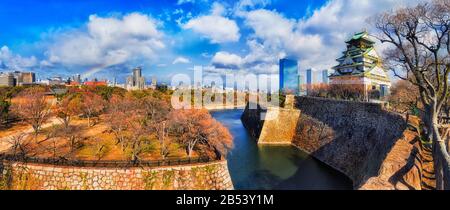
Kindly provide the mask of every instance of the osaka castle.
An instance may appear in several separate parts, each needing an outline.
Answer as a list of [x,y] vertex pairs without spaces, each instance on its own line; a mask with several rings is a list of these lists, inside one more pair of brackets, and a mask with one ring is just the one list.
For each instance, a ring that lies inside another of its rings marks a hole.
[[346,40],[347,47],[346,51],[344,51],[342,56],[336,60],[340,63],[340,64],[332,68],[336,71],[330,76],[330,84],[339,85],[339,84],[354,85],[361,85],[361,88],[364,88],[364,93],[366,97],[371,93],[378,92],[380,97],[388,95],[391,84],[389,77],[386,70],[382,68],[382,62],[374,47],[375,42],[370,38],[368,33],[365,31],[353,35],[347,42]]

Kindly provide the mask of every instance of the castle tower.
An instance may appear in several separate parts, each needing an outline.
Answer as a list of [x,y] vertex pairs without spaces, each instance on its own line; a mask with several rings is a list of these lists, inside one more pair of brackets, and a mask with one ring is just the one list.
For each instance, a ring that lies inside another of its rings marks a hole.
[[331,85],[351,85],[354,87],[359,85],[363,88],[365,97],[367,98],[374,92],[378,92],[381,98],[382,97],[386,96],[391,85],[389,77],[386,71],[382,67],[382,62],[374,47],[375,43],[374,41],[370,39],[368,32],[365,31],[355,34],[346,42],[347,48],[341,57],[336,60],[340,63],[332,69],[336,71],[329,77]]

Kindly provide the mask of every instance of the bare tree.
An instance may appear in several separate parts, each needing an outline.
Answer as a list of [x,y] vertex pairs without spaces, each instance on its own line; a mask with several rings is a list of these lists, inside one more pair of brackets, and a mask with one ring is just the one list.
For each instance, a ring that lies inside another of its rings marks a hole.
[[11,144],[11,148],[13,155],[17,155],[22,156],[24,157],[28,155],[29,151],[29,145],[26,141],[25,143],[26,134],[21,132],[19,134],[11,136],[8,142]]
[[170,153],[170,147],[172,142],[170,140],[168,133],[169,126],[167,126],[167,121],[162,121],[157,127],[156,125],[158,139],[160,143],[160,153],[163,158],[166,158]]
[[65,129],[68,129],[70,122],[74,116],[81,114],[81,100],[80,98],[73,95],[68,95],[58,102],[57,107],[56,114],[59,119],[63,122]]
[[82,94],[82,99],[81,110],[83,114],[87,117],[88,121],[88,127],[92,126],[91,123],[91,119],[96,116],[98,116],[100,112],[104,109],[105,105],[105,103],[102,97],[94,93],[90,92],[86,92]]
[[31,124],[34,131],[35,137],[39,132],[43,124],[48,120],[50,113],[50,103],[46,100],[43,88],[37,87],[33,87],[35,88],[30,88],[24,91],[18,97],[15,103],[13,103],[12,109],[14,113],[18,115],[22,119],[26,121]]
[[378,39],[384,43],[389,43],[391,47],[386,54],[386,64],[399,78],[409,81],[418,87],[421,102],[424,107],[424,115],[422,118],[426,126],[428,133],[428,137],[433,143],[433,154],[437,187],[439,189],[450,189],[450,157],[444,141],[440,136],[438,120],[439,114],[443,105],[447,101],[448,93],[448,82],[450,70],[450,64],[449,60],[450,50],[450,0],[436,0],[431,3],[420,4],[414,7],[398,9],[398,10],[386,12],[375,17],[373,21],[374,25],[380,32]]

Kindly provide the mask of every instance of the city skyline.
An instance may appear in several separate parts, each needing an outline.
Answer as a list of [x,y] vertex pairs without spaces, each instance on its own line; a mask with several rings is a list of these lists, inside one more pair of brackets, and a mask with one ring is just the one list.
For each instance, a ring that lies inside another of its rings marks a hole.
[[[169,82],[172,75],[179,73],[190,73],[194,65],[203,65],[208,73],[215,74],[230,71],[245,71],[251,73],[277,73],[279,59],[289,56],[301,61],[303,68],[327,69],[336,64],[334,59],[344,47],[342,41],[354,32],[369,27],[364,20],[372,14],[389,8],[413,4],[417,1],[395,1],[387,0],[380,4],[368,1],[350,16],[345,11],[352,11],[353,0],[312,1],[308,0],[301,4],[292,5],[287,1],[254,0],[250,1],[212,1],[208,0],[188,1],[174,1],[161,2],[141,1],[131,6],[119,1],[111,1],[107,7],[101,6],[101,0],[91,4],[70,2],[73,11],[64,10],[69,3],[68,1],[51,2],[44,7],[25,9],[33,1],[2,1],[0,8],[6,8],[0,15],[0,21],[9,31],[0,36],[0,71],[17,70],[37,72],[38,79],[44,79],[53,75],[68,77],[79,74],[90,79],[96,78],[117,79],[122,84],[131,69],[137,66],[143,66],[143,75],[154,75],[164,82]],[[343,27],[336,28],[328,15],[339,18],[342,22]],[[350,24],[344,24],[350,17],[362,19]],[[221,28],[210,27],[210,22],[220,22]]]

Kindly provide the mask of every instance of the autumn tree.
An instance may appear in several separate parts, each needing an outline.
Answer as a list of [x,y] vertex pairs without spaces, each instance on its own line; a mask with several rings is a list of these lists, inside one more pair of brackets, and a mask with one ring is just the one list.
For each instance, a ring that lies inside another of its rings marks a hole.
[[84,116],[87,118],[88,122],[88,127],[92,126],[91,123],[91,119],[94,117],[98,116],[105,107],[105,102],[102,98],[102,97],[94,93],[90,92],[84,92],[81,96],[81,110]]
[[365,90],[363,85],[359,85],[341,84],[333,84],[328,87],[329,95],[330,97],[338,99],[349,100],[363,101],[364,100]]
[[438,122],[438,117],[442,107],[447,100],[448,94],[448,78],[450,71],[450,0],[436,0],[431,2],[420,4],[414,7],[403,8],[383,13],[373,18],[373,23],[379,32],[378,39],[383,43],[388,43],[390,47],[385,54],[385,63],[394,73],[399,78],[410,82],[418,87],[419,91],[420,101],[424,107],[424,115],[422,119],[428,132],[427,138],[433,142],[433,156],[437,186],[437,189],[450,189],[450,156],[443,139],[440,134],[440,126]]
[[134,102],[128,97],[125,98],[121,96],[117,95],[113,95],[110,100],[108,104],[109,104],[107,111],[106,120],[110,127],[116,139],[116,144],[121,144],[123,149],[125,148],[125,144],[127,136],[128,125],[127,121],[128,115],[128,111],[133,110],[135,106]]
[[[191,157],[195,147],[199,144],[209,145],[217,152],[221,153],[221,155],[225,155],[227,150],[231,147],[231,136],[224,127],[219,126],[217,123],[208,112],[207,110],[188,109],[184,110],[173,110],[170,115],[169,119],[171,119],[173,128],[178,135],[180,141],[186,148],[187,155]],[[220,158],[220,155],[215,156]]]
[[149,131],[149,123],[146,115],[147,111],[144,107],[142,102],[134,97],[130,94],[123,97],[122,96],[114,95],[111,97],[106,118],[116,139],[116,143],[121,145],[123,151],[128,149],[131,153],[131,159],[134,161],[138,161],[144,145],[144,140],[147,136]]
[[81,110],[82,106],[81,105],[81,98],[75,95],[68,95],[61,99],[63,100],[58,102],[56,112],[56,116],[63,122],[65,129],[68,129],[70,122],[73,117],[78,115],[81,114]]
[[50,115],[50,103],[46,100],[45,95],[45,90],[39,87],[34,87],[26,90],[19,94],[16,101],[12,105],[12,109],[14,113],[27,122],[32,125],[35,135],[41,130],[42,126],[48,119]]
[[226,155],[228,151],[232,148],[233,142],[232,143],[233,138],[231,134],[227,128],[220,123],[214,119],[210,119],[212,120],[203,121],[204,125],[202,126],[206,129],[204,131],[207,137],[207,139],[206,144],[214,151],[216,158],[220,159],[221,158]]
[[393,110],[399,113],[407,114],[413,114],[419,116],[418,112],[421,107],[419,104],[420,101],[419,96],[418,88],[414,85],[408,81],[400,80],[393,85],[390,90],[391,93],[388,99],[390,106]]
[[150,95],[141,99],[141,104],[146,116],[147,120],[147,126],[151,132],[156,132],[160,145],[160,152],[164,159],[166,157],[169,155],[169,148],[171,144],[170,139],[168,135],[169,126],[168,125],[168,115],[170,111],[170,106],[168,102],[162,98],[158,98],[152,95]]
[[324,98],[329,96],[330,88],[331,87],[327,84],[312,84],[314,85],[309,85],[307,89],[307,95],[313,97],[324,97]]
[[30,143],[25,141],[27,135],[25,133],[21,132],[17,134],[10,137],[10,138],[8,141],[11,146],[10,150],[11,152],[14,156],[18,155],[22,157],[26,157],[29,154],[30,150]]
[[146,121],[145,116],[140,109],[135,109],[130,111],[128,116],[126,120],[130,133],[130,137],[128,140],[127,144],[131,152],[131,160],[135,162],[139,160],[139,156],[141,153],[143,149],[145,139],[148,135],[148,130],[146,126]]
[[8,120],[9,114],[10,102],[9,102],[4,98],[1,95],[0,98],[0,127],[2,127]]

